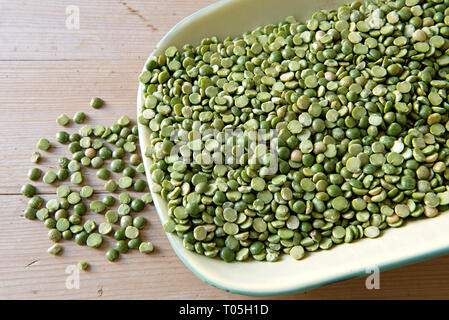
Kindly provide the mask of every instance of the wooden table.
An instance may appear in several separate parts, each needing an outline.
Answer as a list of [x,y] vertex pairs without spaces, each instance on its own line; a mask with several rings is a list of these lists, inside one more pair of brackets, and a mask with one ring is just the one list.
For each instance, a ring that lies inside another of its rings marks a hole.
[[[77,246],[73,241],[64,245],[64,254],[59,257],[50,256],[46,251],[51,244],[42,223],[23,219],[23,210],[26,206],[26,199],[20,195],[20,186],[27,181],[27,171],[32,165],[29,159],[39,137],[47,137],[53,140],[56,132],[62,129],[55,124],[55,118],[63,112],[71,116],[77,111],[86,111],[89,124],[112,124],[122,113],[134,118],[138,74],[147,56],[161,37],[176,23],[186,16],[215,1],[209,0],[174,0],[152,1],[121,0],[73,1],[66,0],[16,1],[0,0],[0,147],[0,206],[1,210],[0,235],[0,299],[94,299],[98,298],[143,299],[239,299],[248,297],[229,293],[207,285],[194,276],[181,262],[170,247],[153,207],[147,208],[143,214],[150,222],[143,235],[155,244],[157,251],[147,256],[134,252],[123,256],[118,263],[110,263],[104,259],[104,251]],[[449,255],[380,274],[380,290],[366,290],[364,278],[354,279],[322,287],[309,292],[279,297],[289,299],[390,299],[415,298],[438,299],[449,297]],[[72,274],[65,273],[82,258],[91,264],[90,272],[80,272],[79,288],[67,289],[66,281]],[[67,148],[56,143],[52,153],[44,152],[40,167],[45,170],[56,167],[56,158],[67,153]],[[66,28],[66,19],[70,25],[74,2],[79,9],[80,29]],[[89,108],[89,101],[92,96],[101,96],[108,104],[100,111]],[[54,196],[54,187],[38,184],[39,192],[47,199]],[[90,184],[101,189],[102,184],[89,169],[86,173]],[[68,131],[76,130],[73,125]]]

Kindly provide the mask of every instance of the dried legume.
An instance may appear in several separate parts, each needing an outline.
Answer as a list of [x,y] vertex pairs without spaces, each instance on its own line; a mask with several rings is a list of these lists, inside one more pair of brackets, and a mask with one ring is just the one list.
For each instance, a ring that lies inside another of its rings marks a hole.
[[[290,17],[276,25],[262,26],[233,39],[228,37],[221,41],[215,37],[204,39],[199,46],[168,47],[162,56],[150,56],[139,79],[144,89],[139,122],[150,129],[150,146],[144,153],[152,162],[148,169],[152,180],[151,189],[167,201],[169,219],[164,225],[165,230],[181,237],[186,248],[209,257],[219,256],[226,262],[249,259],[276,261],[282,252],[300,260],[306,251],[327,250],[335,244],[348,243],[363,237],[376,238],[386,227],[399,227],[405,219],[421,216],[434,217],[449,206],[449,143],[448,91],[449,85],[449,29],[446,24],[446,1],[408,1],[355,2],[330,11],[320,10],[303,24]],[[265,129],[265,141],[275,141],[274,145],[257,145],[251,141],[251,130]],[[227,137],[225,131],[242,130],[243,134]],[[125,151],[133,150],[129,141],[122,145]],[[222,154],[233,156],[228,162],[222,162]],[[119,186],[129,188],[129,177]],[[144,172],[140,163],[137,172]]]

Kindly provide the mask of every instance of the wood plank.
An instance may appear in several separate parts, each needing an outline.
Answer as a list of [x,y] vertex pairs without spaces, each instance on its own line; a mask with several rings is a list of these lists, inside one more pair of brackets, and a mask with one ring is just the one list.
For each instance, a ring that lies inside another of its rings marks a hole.
[[[149,227],[144,229],[144,237],[152,241],[157,249],[152,255],[145,255],[135,252],[124,255],[115,264],[104,260],[104,251],[111,246],[112,242],[108,240],[100,250],[77,246],[73,241],[63,241],[64,254],[57,258],[46,253],[46,249],[52,245],[46,234],[47,230],[40,221],[31,221],[24,219],[21,213],[26,204],[26,200],[22,196],[0,195],[3,212],[0,227],[0,243],[2,243],[0,265],[0,298],[39,299],[57,299],[61,298],[88,299],[104,298],[114,299],[238,299],[244,296],[225,292],[204,283],[194,276],[181,262],[170,247],[153,206],[149,207],[143,214],[149,221]],[[365,288],[365,278],[353,279],[321,287],[306,293],[295,294],[272,298],[294,299],[435,299],[447,297],[449,293],[449,280],[447,268],[449,264],[449,256],[444,256],[429,261],[381,273],[380,278],[380,290],[369,290]],[[67,279],[66,268],[83,259],[90,263],[91,269],[87,272],[80,272],[80,289],[67,289],[65,285]]]
[[163,35],[173,26],[183,18],[215,1],[211,0],[191,1],[178,0],[162,1],[125,1],[121,0],[113,1],[106,0],[90,1],[85,0],[76,2],[80,15],[80,30],[71,30],[66,27],[67,14],[66,7],[75,3],[68,1],[59,1],[43,0],[38,2],[22,0],[2,1],[0,13],[0,42],[2,46],[0,53],[0,60],[72,60],[76,59],[83,60],[125,59],[134,60],[138,58],[145,59]]
[[[67,149],[67,145],[60,145],[55,138],[56,131],[63,130],[70,133],[77,132],[82,125],[87,124],[92,125],[101,124],[108,126],[116,122],[120,116],[125,114],[136,120],[135,98],[137,89],[136,73],[136,67],[125,66],[121,69],[116,71],[108,71],[107,66],[99,66],[91,62],[70,61],[40,62],[36,67],[35,62],[25,62],[0,62],[0,86],[10,88],[4,92],[0,107],[4,111],[0,116],[0,135],[6,148],[13,151],[15,167],[22,178],[26,178],[26,172],[33,165],[29,160],[31,154],[36,150],[36,144],[40,137],[45,137],[51,140],[54,147],[48,152],[41,152],[43,161],[39,163],[43,170],[57,170],[57,157],[66,156],[70,158],[71,154]],[[57,125],[55,120],[60,114],[65,113],[71,118],[78,110],[86,113],[88,117],[85,123],[81,125],[72,123],[66,128]],[[0,187],[0,194],[6,194],[17,193],[20,186],[15,176],[7,175],[4,182]],[[97,110],[90,108],[89,101],[92,96],[100,96],[107,102],[104,108]],[[0,161],[5,162],[11,161],[11,154],[3,152],[0,156]],[[92,182],[94,187],[100,187],[105,183],[95,177]],[[42,185],[42,192],[52,192],[53,187]],[[29,84],[24,97],[23,85],[25,78]],[[125,87],[125,83],[132,84]]]

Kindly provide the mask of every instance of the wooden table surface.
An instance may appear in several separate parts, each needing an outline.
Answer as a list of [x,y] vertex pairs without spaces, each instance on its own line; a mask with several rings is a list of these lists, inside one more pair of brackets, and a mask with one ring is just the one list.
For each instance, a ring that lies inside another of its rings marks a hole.
[[[27,180],[27,171],[32,165],[29,159],[39,137],[47,137],[53,140],[56,132],[61,129],[55,124],[55,118],[63,112],[71,116],[77,111],[86,111],[89,124],[112,124],[122,113],[134,118],[138,74],[147,56],[161,37],[179,20],[215,1],[209,0],[166,0],[160,1],[112,0],[64,0],[16,1],[0,0],[0,217],[0,299],[165,299],[240,299],[249,297],[229,293],[205,284],[186,268],[172,250],[152,206],[146,209],[143,214],[150,222],[143,235],[155,244],[157,251],[150,255],[143,255],[136,252],[124,255],[117,264],[104,260],[104,251],[77,246],[73,241],[64,243],[64,254],[59,257],[50,256],[46,251],[51,244],[41,222],[24,220],[23,211],[26,206],[26,199],[20,195],[20,188]],[[353,279],[325,286],[308,292],[272,298],[295,299],[407,299],[411,298],[444,299],[449,298],[449,255],[424,262],[380,273],[380,290],[366,290],[364,278]],[[66,272],[82,258],[91,264],[90,272],[80,272],[79,288],[67,288],[66,279],[75,275]],[[56,158],[67,153],[66,147],[54,143],[52,153],[44,152],[40,167],[45,170],[56,167]],[[70,5],[77,5],[80,15],[80,29],[66,28],[66,21],[74,11]],[[92,96],[101,96],[107,103],[103,109],[95,110],[88,107]],[[47,199],[54,196],[54,187],[38,184],[38,191]],[[85,172],[91,185],[101,188],[102,184],[89,170]],[[74,131],[77,127],[71,126],[67,131]]]

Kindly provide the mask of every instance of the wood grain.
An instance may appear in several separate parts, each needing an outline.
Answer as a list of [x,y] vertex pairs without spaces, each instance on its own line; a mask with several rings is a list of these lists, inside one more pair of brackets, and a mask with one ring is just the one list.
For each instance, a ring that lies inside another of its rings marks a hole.
[[[52,140],[59,129],[54,120],[61,112],[72,116],[77,110],[88,113],[88,123],[112,124],[123,113],[135,118],[136,79],[147,56],[161,37],[179,20],[214,1],[210,0],[118,1],[76,1],[80,11],[80,30],[69,30],[65,27],[66,9],[74,1],[19,1],[0,0],[0,147],[0,206],[1,210],[0,235],[0,299],[186,299],[239,299],[247,297],[226,292],[203,283],[186,268],[171,249],[153,207],[148,208],[143,214],[150,222],[143,235],[158,247],[154,254],[146,256],[134,252],[126,255],[117,263],[106,262],[103,251],[78,246],[73,242],[68,242],[61,257],[50,256],[45,252],[51,244],[47,238],[45,227],[40,222],[24,220],[22,211],[26,206],[26,199],[19,195],[20,186],[27,181],[26,172],[31,166],[29,159],[39,137],[47,137]],[[381,273],[379,290],[366,290],[364,278],[349,280],[329,285],[304,293],[272,298],[293,299],[447,299],[449,295],[449,255],[443,257]],[[66,289],[67,267],[75,264],[83,258],[91,264],[90,272],[80,272],[80,289]],[[56,168],[56,158],[67,153],[66,148],[55,143],[51,153],[43,152],[43,160],[39,165],[44,169]],[[101,111],[89,109],[89,101],[92,96],[101,96],[108,103]],[[53,197],[55,187],[39,185],[37,190],[47,198]],[[101,189],[102,183],[87,170],[86,175],[91,185]],[[78,127],[72,126],[66,129],[72,133]]]

